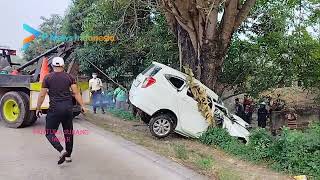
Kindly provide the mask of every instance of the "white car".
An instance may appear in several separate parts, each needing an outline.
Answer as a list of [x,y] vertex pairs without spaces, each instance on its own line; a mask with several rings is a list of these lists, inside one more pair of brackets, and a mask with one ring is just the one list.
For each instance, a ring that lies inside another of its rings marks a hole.
[[[187,75],[179,71],[162,64],[154,62],[140,74],[137,77],[133,82],[129,94],[129,99],[133,106],[139,110],[142,120],[149,125],[150,131],[155,137],[162,138],[167,136],[173,132],[189,137],[196,138],[200,137],[202,133],[206,131],[208,127],[208,123],[198,110],[197,102],[193,98],[192,93],[186,82]],[[230,113],[223,105],[218,103],[219,96],[196,79],[196,83],[206,89],[206,91],[215,119],[221,122],[222,127],[227,129],[230,135],[241,138],[244,140],[248,141],[249,131],[248,132],[249,125],[239,117]]]

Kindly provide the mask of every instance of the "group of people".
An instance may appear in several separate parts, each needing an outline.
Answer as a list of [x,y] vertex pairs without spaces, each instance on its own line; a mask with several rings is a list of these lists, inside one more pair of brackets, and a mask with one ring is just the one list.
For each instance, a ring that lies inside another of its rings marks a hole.
[[[254,111],[254,107],[253,100],[246,95],[245,95],[242,103],[241,104],[239,98],[236,98],[235,101],[235,114],[243,119],[249,124],[253,123],[252,122],[252,116]],[[258,127],[265,128],[266,126],[267,119],[270,117],[271,112],[272,111],[267,109],[267,105],[265,102],[261,102],[257,112],[257,115]]]
[[106,95],[103,88],[103,84],[101,79],[97,77],[97,73],[93,73],[92,75],[92,79],[89,80],[89,87],[92,97],[92,104],[94,113],[96,114],[98,106],[99,107],[101,108],[103,115],[105,112],[104,107],[108,104],[110,105],[110,103],[104,104],[106,103],[102,103],[106,100],[107,102],[110,96],[111,97],[111,101],[115,104],[115,108],[125,110],[126,108],[126,104],[128,100],[128,98],[126,90],[122,87],[118,87],[113,91],[111,90],[110,89]]

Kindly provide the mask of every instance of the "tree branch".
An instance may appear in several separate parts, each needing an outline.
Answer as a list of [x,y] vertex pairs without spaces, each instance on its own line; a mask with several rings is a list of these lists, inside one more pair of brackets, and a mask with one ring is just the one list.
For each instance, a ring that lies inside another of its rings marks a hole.
[[255,5],[256,1],[257,0],[246,0],[242,7],[238,13],[236,19],[234,27],[234,30],[238,28],[241,24],[247,17],[252,7]]
[[222,101],[224,101],[232,97],[240,95],[240,94],[249,93],[248,91],[244,92],[239,92],[228,96],[220,99],[222,99]]
[[231,41],[231,37],[234,31],[234,25],[238,9],[237,10],[238,0],[227,0],[225,3],[224,13],[223,16],[221,24],[221,35],[223,48],[222,48],[224,52],[226,50],[228,46],[230,41]]

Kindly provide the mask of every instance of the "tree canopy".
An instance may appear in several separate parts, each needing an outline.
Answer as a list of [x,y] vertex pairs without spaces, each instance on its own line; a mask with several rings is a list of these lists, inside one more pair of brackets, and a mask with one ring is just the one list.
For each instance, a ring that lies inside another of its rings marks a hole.
[[[272,88],[287,86],[297,83],[305,88],[320,87],[319,81],[320,69],[320,33],[319,26],[320,22],[319,3],[315,0],[301,0],[277,1],[265,0],[255,2],[251,0],[243,1],[232,0],[220,1],[213,0],[209,1],[175,1],[167,0],[159,1],[129,0],[73,0],[72,4],[64,17],[53,15],[48,18],[42,18],[44,22],[40,27],[41,32],[85,36],[100,36],[109,35],[117,37],[115,42],[98,42],[86,41],[76,48],[76,58],[80,64],[81,71],[88,74],[95,71],[85,60],[91,61],[106,73],[120,82],[130,81],[153,61],[168,64],[178,69],[185,65],[189,65],[201,81],[221,95],[226,91],[231,90],[236,94],[245,93],[256,95],[267,89]],[[29,49],[25,54],[25,59],[29,60],[55,45],[58,42],[44,41],[40,39],[33,42]]]

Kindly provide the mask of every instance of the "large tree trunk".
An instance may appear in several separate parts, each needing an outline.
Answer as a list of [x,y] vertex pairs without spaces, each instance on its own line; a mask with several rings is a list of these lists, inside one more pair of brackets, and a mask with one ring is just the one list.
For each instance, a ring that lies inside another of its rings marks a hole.
[[[197,70],[197,62],[194,60],[198,58],[197,57],[196,53],[192,45],[192,44],[191,40],[187,31],[185,30],[178,24],[177,27],[177,33],[179,46],[180,56],[179,58],[181,59],[182,66],[186,66],[186,65],[194,71],[192,72],[196,72]],[[198,76],[197,78],[199,78]],[[183,68],[182,69],[183,71]]]
[[[219,75],[221,71],[224,60],[229,48],[232,36],[235,31],[246,18],[256,1],[257,0],[247,0],[244,2],[241,0],[162,0],[162,6],[165,10],[166,14],[166,18],[170,27],[177,36],[178,40],[180,55],[180,62],[184,65],[188,65],[193,71],[196,77],[212,90],[218,87],[217,83]],[[222,19],[218,21],[218,14],[221,7],[224,9]]]

